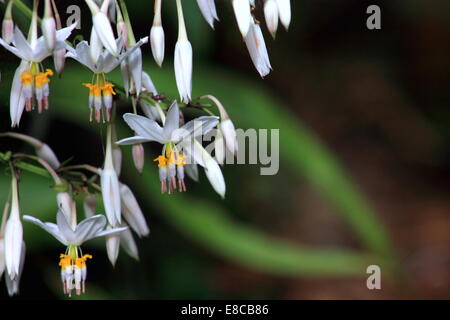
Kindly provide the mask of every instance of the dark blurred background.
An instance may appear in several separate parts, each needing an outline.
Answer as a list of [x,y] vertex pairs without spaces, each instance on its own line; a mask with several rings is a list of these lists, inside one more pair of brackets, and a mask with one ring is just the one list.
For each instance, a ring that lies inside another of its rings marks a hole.
[[[213,248],[207,243],[212,239],[186,228],[196,207],[184,206],[184,215],[174,215],[168,203],[175,203],[180,196],[162,196],[157,193],[158,181],[136,176],[130,163],[125,164],[122,176],[134,189],[146,213],[152,232],[151,236],[138,242],[141,259],[135,262],[122,253],[114,270],[108,263],[102,240],[88,247],[96,259],[89,265],[88,298],[110,298],[123,299],[216,298],[309,299],[450,298],[450,155],[448,145],[450,134],[450,1],[399,0],[363,2],[356,0],[312,0],[292,1],[292,22],[288,34],[280,27],[276,41],[271,39],[263,21],[262,26],[274,70],[265,80],[260,79],[252,64],[237,28],[229,1],[216,0],[220,19],[213,32],[202,18],[195,0],[184,0],[184,6],[189,36],[194,49],[194,94],[213,93],[223,100],[237,126],[246,128],[258,121],[262,128],[280,128],[280,140],[286,142],[291,131],[278,126],[268,115],[283,114],[282,121],[295,121],[314,138],[345,171],[346,179],[355,183],[357,192],[363,195],[386,230],[400,265],[398,274],[383,279],[383,290],[368,291],[364,272],[351,275],[270,272],[258,267],[258,259],[252,264],[233,258],[234,248]],[[293,149],[308,155],[311,146],[292,136],[282,153],[280,174],[273,177],[261,177],[256,166],[229,166],[224,169],[228,192],[226,201],[218,200],[203,176],[201,185],[189,184],[189,197],[206,201],[214,208],[227,211],[227,219],[262,233],[277,241],[314,248],[344,248],[357,251],[367,251],[355,232],[330,199],[332,191],[317,188],[313,174],[293,175],[295,160],[284,160]],[[60,158],[100,166],[103,158],[102,128],[88,124],[87,91],[69,76],[79,71],[81,81],[89,81],[90,74],[68,61],[68,72],[52,84],[52,109],[42,116],[24,114],[20,131],[41,138],[56,150]],[[40,230],[27,226],[25,236],[29,247],[20,298],[61,298],[57,255],[63,249]],[[163,1],[163,23],[166,34],[166,58],[163,71],[158,69],[152,59],[149,45],[143,48],[148,72],[159,89],[170,97],[177,97],[172,67],[172,55],[177,33],[175,1]],[[10,130],[8,106],[10,82],[19,60],[0,48],[2,79],[0,86],[0,131]],[[135,33],[139,38],[148,35],[153,20],[152,1],[127,1]],[[36,196],[36,186],[23,186],[33,194],[23,197],[24,214],[38,215],[39,199],[49,199],[42,216],[53,220],[55,207],[52,190],[40,190],[42,197]],[[366,29],[366,7],[377,3],[382,9],[382,30]],[[157,172],[151,161],[159,148],[149,145],[145,171]],[[1,151],[29,149],[13,141],[1,140]],[[89,13],[83,13],[83,30],[86,38],[90,26]],[[78,102],[81,114],[68,112],[70,102]],[[45,181],[30,177],[39,188],[45,189]],[[62,8],[78,1],[56,1]],[[258,103],[266,109],[273,113],[258,111]],[[17,20],[27,20],[16,10]],[[7,297],[2,287],[0,297]]]

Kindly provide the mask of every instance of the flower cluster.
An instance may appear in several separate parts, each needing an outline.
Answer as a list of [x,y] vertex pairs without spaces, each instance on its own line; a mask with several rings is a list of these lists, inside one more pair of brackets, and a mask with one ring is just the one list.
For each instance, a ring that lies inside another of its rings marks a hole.
[[[99,167],[62,164],[49,146],[35,138],[19,133],[0,133],[0,138],[12,138],[27,142],[35,148],[35,155],[0,151],[0,163],[10,166],[11,180],[11,193],[6,204],[0,230],[0,277],[4,273],[10,295],[17,294],[25,260],[25,248],[22,219],[43,228],[66,248],[59,258],[63,291],[69,296],[74,292],[78,295],[86,291],[87,263],[93,256],[82,252],[81,247],[88,240],[105,237],[107,254],[112,265],[117,262],[120,246],[131,256],[138,259],[138,251],[132,231],[139,237],[148,236],[150,232],[143,213],[131,189],[120,181],[122,166],[122,146],[132,145],[132,154],[135,167],[141,174],[145,163],[144,143],[155,143],[160,145],[162,152],[148,159],[157,166],[162,193],[186,192],[188,186],[187,177],[199,182],[199,168],[203,170],[214,191],[223,199],[226,194],[226,184],[221,168],[227,155],[234,158],[239,150],[236,129],[225,108],[215,96],[207,95],[197,98],[192,96],[193,48],[189,41],[181,0],[176,0],[178,27],[178,37],[174,50],[175,78],[180,100],[171,99],[158,92],[150,75],[143,70],[142,46],[150,42],[154,60],[161,67],[166,53],[164,31],[162,21],[162,0],[154,0],[154,18],[149,37],[135,38],[125,0],[84,0],[91,13],[92,23],[89,41],[83,40],[74,45],[68,41],[78,23],[62,28],[55,0],[34,0],[30,25],[27,38],[15,24],[12,13],[15,0],[8,0],[5,8],[0,45],[20,59],[12,83],[10,98],[11,127],[19,127],[24,110],[30,112],[36,109],[40,113],[50,108],[50,82],[54,74],[62,75],[67,57],[74,60],[92,72],[92,79],[80,84],[88,89],[89,120],[104,124],[106,132],[106,146],[104,162]],[[261,76],[266,76],[272,70],[259,20],[256,17],[257,7],[262,4],[268,30],[275,39],[279,21],[288,29],[291,17],[290,0],[231,0],[238,27],[248,49],[252,61]],[[31,169],[32,173],[40,173],[43,168],[54,181],[57,207],[56,223],[45,223],[34,217],[20,215],[19,196],[19,185],[21,170]],[[118,140],[116,132],[116,102],[123,97],[132,105],[132,111],[124,114],[123,119],[132,132],[131,137]],[[215,0],[197,0],[201,13],[212,28],[218,19]],[[182,111],[192,107],[207,114],[186,122]],[[214,155],[202,145],[203,137],[214,132]],[[85,219],[80,222],[75,197],[83,197]],[[123,83],[111,82],[109,74],[117,68],[121,71]],[[104,214],[95,214],[98,196],[102,199]],[[44,64],[48,57],[53,57],[55,72]],[[38,18],[38,6],[44,2],[43,16]]]

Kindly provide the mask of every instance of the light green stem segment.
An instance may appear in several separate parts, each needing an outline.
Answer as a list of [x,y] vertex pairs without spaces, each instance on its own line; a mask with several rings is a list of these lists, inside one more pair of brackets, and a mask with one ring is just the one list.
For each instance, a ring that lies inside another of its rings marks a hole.
[[4,17],[5,20],[12,20],[12,8],[14,1],[15,0],[10,0],[7,5],[5,12],[5,16]]
[[176,0],[178,17],[179,27],[178,41],[183,39],[186,40],[188,39],[187,34],[184,18],[182,4],[181,5],[181,0]]
[[127,30],[128,37],[128,41],[127,45],[131,47],[132,46],[136,44],[136,40],[134,34],[131,24],[130,19],[126,5],[124,1],[123,0],[119,0],[120,6],[121,11],[122,11],[125,23]]

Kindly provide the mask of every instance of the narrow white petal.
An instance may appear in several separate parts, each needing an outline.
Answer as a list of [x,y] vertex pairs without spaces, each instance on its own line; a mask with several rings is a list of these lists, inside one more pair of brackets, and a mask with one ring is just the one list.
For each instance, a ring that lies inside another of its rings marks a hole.
[[130,230],[128,229],[120,234],[120,242],[122,247],[130,257],[134,258],[135,260],[139,260],[139,255],[137,246],[135,241]]
[[245,39],[246,44],[252,60],[257,70],[260,74],[262,78],[263,77],[270,73],[271,67],[267,50],[263,35],[259,24],[253,23]]
[[45,223],[36,218],[29,216],[25,216],[24,215],[23,220],[27,222],[32,223],[38,226],[44,230],[49,233],[65,246],[69,245],[69,243],[68,242],[60,232],[56,224],[50,223]]
[[121,213],[120,194],[119,183],[118,178],[116,172],[112,169],[105,169],[101,171],[101,186],[104,206],[109,222],[112,226],[116,226],[120,225],[121,219]]
[[221,123],[221,130],[223,134],[225,141],[227,149],[233,154],[234,154],[238,151],[237,136],[235,128],[233,123],[229,118]]
[[179,107],[177,101],[174,101],[167,112],[166,119],[163,130],[163,134],[166,139],[171,139],[171,136],[174,131],[179,128],[180,122],[180,116]]
[[289,27],[291,20],[291,7],[290,0],[276,0],[278,5],[279,13],[281,22],[287,31]]
[[197,2],[203,16],[208,23],[213,29],[214,27],[214,22],[217,18],[217,13],[216,9],[215,2],[214,0],[197,0]]
[[28,65],[26,61],[22,61],[15,73],[13,80],[10,96],[10,114],[12,126],[13,127],[19,126],[22,115],[24,110],[25,104],[25,99],[23,91],[23,86],[21,80],[21,74],[27,69]]
[[122,209],[124,217],[127,221],[133,230],[141,237],[147,236],[150,232],[145,218],[143,213],[134,195],[129,187],[125,184],[121,184],[120,191],[121,191]]
[[102,12],[98,12],[93,15],[93,24],[96,31],[100,39],[104,46],[112,55],[117,57],[119,54],[113,31],[109,20],[106,15]]
[[275,38],[278,27],[279,16],[278,7],[276,0],[267,0],[264,5],[264,9],[265,19],[267,27],[273,38]]
[[107,254],[110,261],[113,266],[115,266],[119,254],[120,244],[120,235],[116,234],[112,234],[114,235],[110,235],[106,236],[106,244]]
[[145,117],[129,113],[128,113],[123,116],[125,121],[132,130],[137,133],[137,135],[146,139],[149,141],[156,141],[161,143],[165,143],[163,135],[163,130],[158,123],[152,120]]
[[43,144],[41,148],[36,149],[36,154],[41,158],[47,162],[53,169],[57,169],[59,168],[61,164],[53,150],[46,144]]
[[250,4],[248,0],[233,0],[233,3],[232,1],[234,11],[240,32],[244,38],[246,37],[250,27],[250,25],[252,18]]

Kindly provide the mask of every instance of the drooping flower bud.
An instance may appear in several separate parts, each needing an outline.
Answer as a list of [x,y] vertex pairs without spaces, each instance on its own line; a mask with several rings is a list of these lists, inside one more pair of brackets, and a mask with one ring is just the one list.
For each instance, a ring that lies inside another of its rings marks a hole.
[[219,19],[218,18],[216,8],[214,0],[197,0],[197,2],[203,16],[210,26],[214,29],[214,21]]
[[182,102],[189,103],[191,99],[192,87],[192,72],[193,56],[192,47],[187,37],[187,35],[182,8],[181,1],[177,0],[177,6],[179,27],[179,31],[178,40],[176,44],[175,51],[174,66],[177,86]]
[[144,156],[145,158],[144,152],[144,148],[142,144],[134,144],[132,148],[132,154],[135,167],[139,173],[142,173],[144,166]]
[[154,19],[152,27],[150,33],[150,38],[152,53],[155,60],[157,64],[161,67],[164,59],[165,49],[165,37],[161,19],[161,0],[156,0],[154,10]]
[[12,7],[13,1],[10,0],[7,5],[7,7],[5,11],[5,15],[2,24],[2,38],[7,44],[11,44],[13,40],[14,34],[14,23],[12,15]]
[[270,62],[264,38],[259,24],[253,22],[246,37],[245,38],[245,42],[247,46],[250,55],[253,63],[255,67],[261,76],[264,77],[269,74],[272,68]]
[[290,0],[276,0],[278,5],[278,9],[281,22],[287,31],[289,27],[291,20],[291,7]]
[[146,237],[150,232],[146,220],[142,211],[133,193],[129,187],[125,184],[121,184],[120,188],[122,209],[124,218],[125,218],[132,229],[141,237]]
[[53,14],[50,0],[45,0],[44,16],[42,20],[41,25],[42,32],[47,44],[47,47],[51,50],[55,49],[56,39],[56,22],[54,17]]
[[234,11],[240,32],[244,38],[246,37],[249,30],[252,18],[251,11],[250,3],[249,0],[233,0],[233,3],[232,1]]
[[279,17],[278,6],[276,0],[266,0],[265,4],[264,5],[264,11],[266,24],[269,31],[274,39],[275,39],[278,26]]

